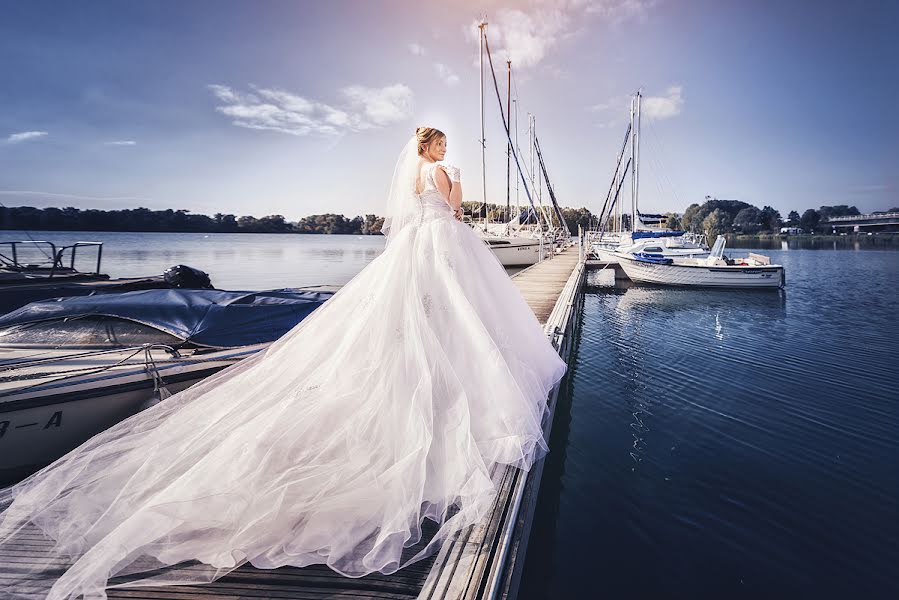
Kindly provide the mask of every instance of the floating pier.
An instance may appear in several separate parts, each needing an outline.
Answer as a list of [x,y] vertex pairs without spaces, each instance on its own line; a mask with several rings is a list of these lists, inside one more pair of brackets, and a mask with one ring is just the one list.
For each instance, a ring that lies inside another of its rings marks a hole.
[[[287,567],[270,570],[257,569],[247,564],[210,584],[179,586],[114,588],[107,591],[109,599],[156,600],[244,600],[269,598],[310,600],[348,598],[374,599],[473,600],[516,597],[522,571],[544,463],[541,459],[527,472],[505,465],[498,465],[491,474],[499,492],[492,510],[486,520],[462,531],[455,537],[446,541],[437,554],[390,575],[374,574],[356,579],[343,577],[321,564],[303,568]],[[515,274],[512,278],[560,355],[568,361],[573,345],[573,334],[587,267],[582,246],[573,245],[542,261]],[[38,530],[25,536],[20,546],[0,551],[0,587],[6,575],[29,565],[40,563],[49,542]],[[545,438],[549,439],[560,386],[555,387],[548,398],[549,412],[544,427]],[[423,528],[424,544],[437,528],[426,519]]]

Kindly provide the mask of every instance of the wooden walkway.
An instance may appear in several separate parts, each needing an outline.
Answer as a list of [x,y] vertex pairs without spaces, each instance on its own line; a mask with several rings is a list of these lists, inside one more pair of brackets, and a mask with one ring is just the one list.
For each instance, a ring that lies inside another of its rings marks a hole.
[[[237,600],[269,598],[307,600],[336,599],[405,599],[450,600],[500,598],[514,598],[524,561],[528,535],[544,461],[538,461],[528,473],[503,465],[496,468],[492,475],[499,491],[491,516],[487,521],[469,528],[445,543],[437,555],[414,564],[391,575],[375,574],[360,578],[345,578],[320,564],[304,568],[285,567],[273,570],[262,570],[246,565],[207,585],[122,588],[108,590],[109,599],[154,600]],[[514,281],[561,355],[567,360],[571,347],[573,317],[583,284],[585,268],[577,246],[571,246],[555,256],[513,275]],[[40,559],[42,547],[50,542],[36,530],[19,547],[0,553],[0,587],[5,573]],[[558,393],[558,386],[549,397],[550,416],[544,424],[544,433],[548,439]],[[436,528],[427,519],[423,527],[424,543]]]

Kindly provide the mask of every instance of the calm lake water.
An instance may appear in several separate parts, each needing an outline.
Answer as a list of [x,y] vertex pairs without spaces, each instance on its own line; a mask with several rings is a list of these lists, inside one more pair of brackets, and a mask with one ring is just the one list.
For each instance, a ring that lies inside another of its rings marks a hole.
[[543,479],[520,598],[899,598],[899,394],[897,390],[899,331],[899,252],[798,250],[765,252],[786,267],[787,287],[783,293],[680,290],[638,287],[611,289],[605,273],[592,273],[583,308],[571,378],[560,402]]
[[[899,597],[896,569],[899,559],[899,402],[896,385],[899,324],[899,251],[766,250],[787,268],[787,289],[782,292],[699,291],[610,286],[609,273],[593,273],[579,318],[578,341],[553,432],[521,592],[521,599],[621,598]],[[115,277],[154,274],[181,262],[208,272],[217,288],[254,289],[345,283],[383,250],[383,237],[244,234],[158,234],[39,232],[31,235],[63,244],[78,240],[104,240],[104,270]],[[26,239],[23,232],[0,232],[0,240]]]
[[[324,284],[343,285],[383,251],[384,237],[379,235],[367,236],[275,234],[134,233],[116,232],[34,232],[30,235],[36,240],[46,240],[61,246],[80,241],[99,241],[104,243],[101,270],[113,277],[158,275],[171,266],[182,263],[209,273],[214,287],[233,290],[256,290]],[[82,247],[76,255],[76,269],[92,270],[96,261],[96,250]],[[28,239],[23,231],[0,231],[0,241],[14,241]],[[41,258],[39,251],[31,249],[28,257]]]

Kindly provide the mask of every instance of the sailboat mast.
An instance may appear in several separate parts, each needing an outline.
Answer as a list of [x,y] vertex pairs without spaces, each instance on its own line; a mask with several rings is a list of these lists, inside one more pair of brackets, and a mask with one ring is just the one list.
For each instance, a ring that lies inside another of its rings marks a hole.
[[487,200],[486,191],[486,161],[485,154],[486,150],[485,127],[484,83],[484,62],[483,58],[484,48],[485,29],[488,23],[484,20],[479,25],[479,63],[480,75],[479,79],[480,97],[481,137],[482,179],[482,195],[483,209],[486,213]]
[[631,119],[632,125],[632,153],[633,165],[631,177],[632,187],[632,202],[631,231],[636,231],[639,220],[638,213],[639,184],[640,132],[641,90],[637,90],[635,97],[632,100]]
[[[511,221],[510,167],[512,147],[510,137],[507,143],[507,174],[506,189],[507,187],[506,220],[507,224],[506,229],[507,236],[510,233]],[[511,116],[511,60],[507,60],[507,109],[506,114]]]
[[[518,116],[519,112],[518,100],[516,96],[515,103],[515,149],[520,155],[519,132]],[[519,179],[516,177],[516,213],[520,215],[520,186]]]

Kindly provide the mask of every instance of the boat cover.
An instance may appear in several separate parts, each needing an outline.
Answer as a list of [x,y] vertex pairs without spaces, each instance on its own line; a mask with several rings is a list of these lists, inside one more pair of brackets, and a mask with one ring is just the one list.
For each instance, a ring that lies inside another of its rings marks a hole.
[[89,296],[61,297],[32,302],[0,317],[0,327],[44,321],[96,316],[108,316],[136,322],[158,329],[193,344],[221,348],[235,347],[273,341],[288,331],[333,295],[332,291],[309,290],[286,288],[266,291],[232,291],[197,289],[155,289]]
[[670,265],[674,261],[670,258],[664,257],[659,254],[641,252],[632,254],[637,261],[656,264]]
[[684,235],[685,231],[658,231],[638,230],[631,233],[632,240],[646,238],[679,237]]

